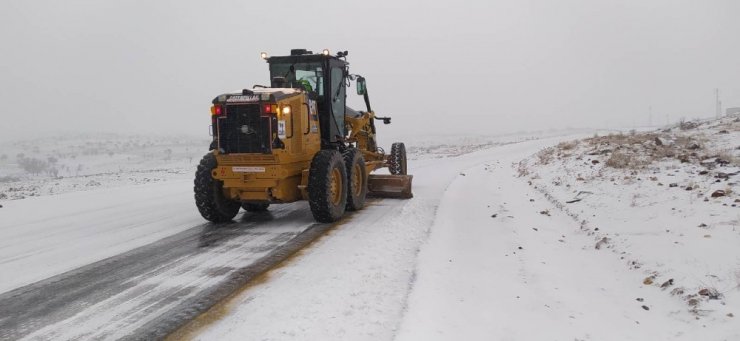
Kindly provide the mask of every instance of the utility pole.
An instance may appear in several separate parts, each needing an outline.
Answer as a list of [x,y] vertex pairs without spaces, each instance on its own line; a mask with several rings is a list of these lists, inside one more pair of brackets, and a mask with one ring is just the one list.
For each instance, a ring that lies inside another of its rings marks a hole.
[[715,89],[716,97],[716,118],[719,118],[721,113],[721,103],[719,99],[719,89],[717,88]]

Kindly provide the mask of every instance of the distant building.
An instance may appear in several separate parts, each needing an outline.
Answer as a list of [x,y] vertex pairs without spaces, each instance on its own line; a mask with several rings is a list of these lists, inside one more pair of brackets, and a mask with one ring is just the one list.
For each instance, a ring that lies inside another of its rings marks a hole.
[[731,107],[726,109],[726,115],[731,115],[735,114],[740,113],[740,107]]

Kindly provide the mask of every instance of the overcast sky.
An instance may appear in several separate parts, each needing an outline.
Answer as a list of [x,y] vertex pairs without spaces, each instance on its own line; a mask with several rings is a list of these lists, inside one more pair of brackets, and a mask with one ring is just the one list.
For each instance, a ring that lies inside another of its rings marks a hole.
[[392,114],[395,123],[388,129],[393,136],[451,133],[495,134],[526,130],[571,127],[625,127],[648,124],[648,106],[653,107],[653,123],[714,115],[714,88],[720,88],[725,107],[740,106],[740,1],[659,0],[617,1],[389,1],[180,1],[60,1],[4,0],[0,6],[0,132],[3,138],[44,135],[70,131],[145,132],[208,134],[210,100],[223,92],[269,83],[267,66],[259,57],[260,50],[274,55],[287,54],[291,48],[348,50],[351,72],[366,75],[373,107],[379,115]]

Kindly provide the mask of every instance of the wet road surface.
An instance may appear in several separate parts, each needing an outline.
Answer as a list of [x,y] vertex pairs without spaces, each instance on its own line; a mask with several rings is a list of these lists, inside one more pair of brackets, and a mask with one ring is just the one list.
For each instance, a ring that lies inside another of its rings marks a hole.
[[273,206],[266,213],[244,213],[232,223],[219,225],[206,223],[140,248],[4,293],[0,295],[0,340],[28,340],[113,339],[148,340],[162,338],[212,306],[238,288],[296,252],[329,229],[332,225],[315,223],[305,201],[291,204]]

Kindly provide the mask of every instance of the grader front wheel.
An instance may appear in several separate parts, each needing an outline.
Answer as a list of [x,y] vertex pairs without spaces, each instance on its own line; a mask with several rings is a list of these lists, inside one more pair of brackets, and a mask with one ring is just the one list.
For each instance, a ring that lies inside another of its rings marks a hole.
[[391,151],[389,158],[389,170],[391,174],[396,175],[407,175],[407,160],[406,153],[405,144],[401,142],[397,142],[392,144]]
[[334,222],[341,218],[345,212],[347,203],[347,193],[348,189],[346,168],[342,156],[338,151],[332,150],[321,150],[314,157],[310,166],[308,183],[309,205],[314,218],[319,222],[326,223]]

